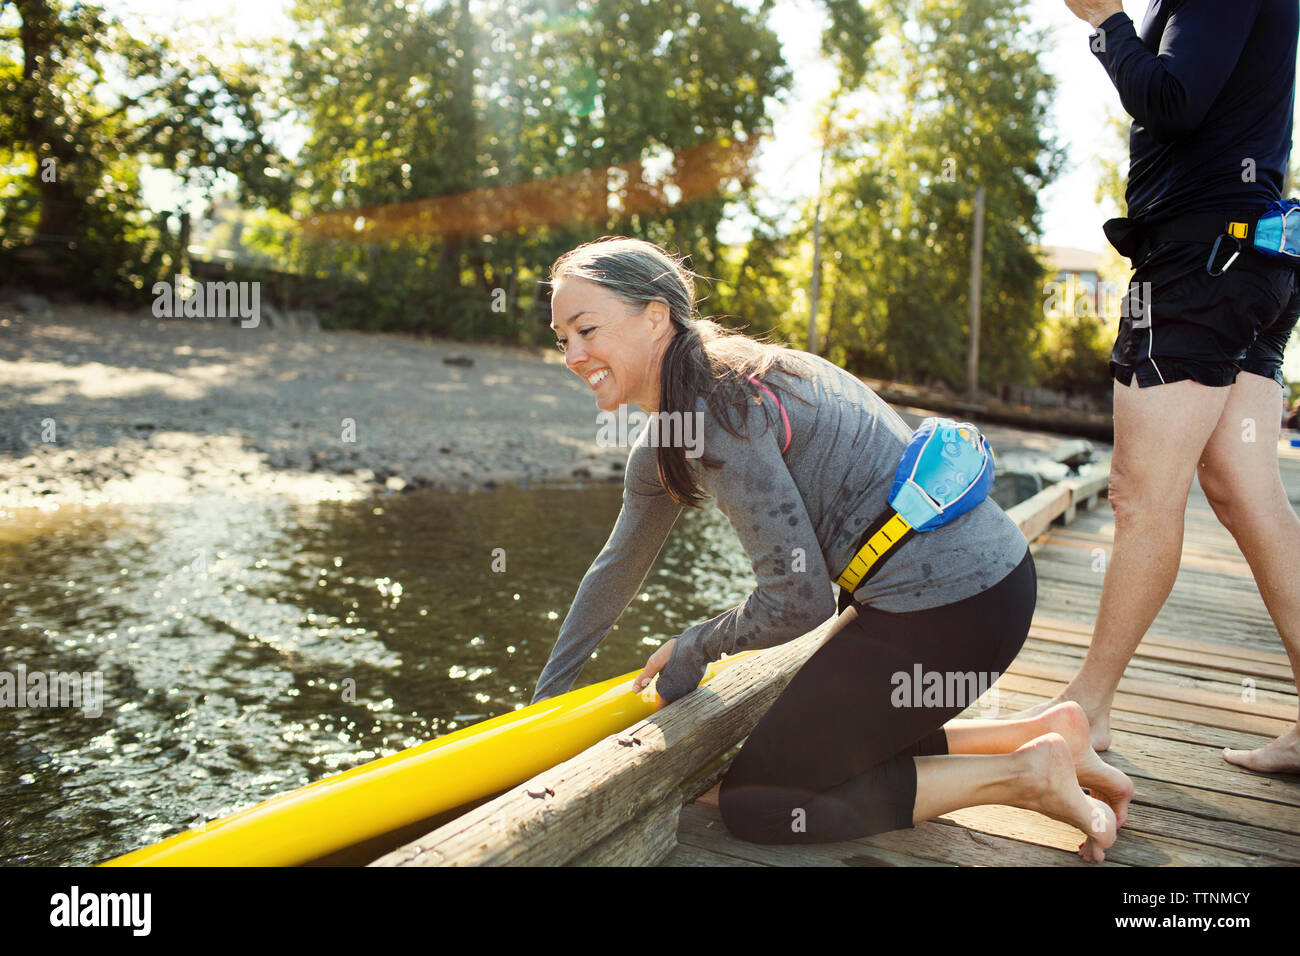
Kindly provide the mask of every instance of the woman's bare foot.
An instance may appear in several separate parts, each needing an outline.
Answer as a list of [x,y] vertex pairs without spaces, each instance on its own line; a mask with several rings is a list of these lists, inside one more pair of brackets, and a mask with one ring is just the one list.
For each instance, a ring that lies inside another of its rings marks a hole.
[[1047,732],[1055,732],[1065,739],[1070,749],[1078,783],[1109,805],[1115,814],[1118,828],[1127,821],[1129,805],[1134,795],[1134,784],[1126,774],[1102,761],[1090,743],[1090,724],[1082,706],[1072,700],[1055,704],[1037,717]]
[[1079,788],[1069,743],[1060,734],[1052,732],[1025,743],[1016,751],[1031,757],[1031,770],[1024,799],[1018,805],[1041,813],[1075,827],[1087,836],[1077,850],[1082,859],[1093,862],[1102,862],[1105,858],[1105,851],[1115,842],[1118,830],[1114,812],[1106,803],[1084,794]]
[[1223,749],[1223,756],[1226,761],[1256,772],[1269,773],[1300,773],[1300,723],[1288,732],[1261,748],[1250,750]]
[[1090,711],[1081,703],[1063,693],[1049,700],[1016,713],[1005,716],[999,719],[1013,719],[1022,720],[1040,717],[1055,708],[1065,703],[1076,703],[1081,707],[1088,722],[1091,748],[1098,752],[1107,750],[1111,742],[1109,719],[1109,706]]

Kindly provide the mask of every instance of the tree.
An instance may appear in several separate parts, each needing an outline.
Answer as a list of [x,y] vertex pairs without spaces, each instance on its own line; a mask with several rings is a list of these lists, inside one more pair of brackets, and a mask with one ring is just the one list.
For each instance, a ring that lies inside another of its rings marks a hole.
[[16,166],[30,165],[31,174],[7,185],[8,199],[0,216],[0,252],[12,273],[21,259],[25,269],[79,292],[116,298],[150,284],[163,270],[159,235],[140,199],[139,172],[144,161],[172,170],[189,182],[211,184],[221,169],[232,175],[248,196],[274,203],[287,201],[288,181],[278,176],[278,157],[263,135],[258,81],[247,67],[218,65],[198,51],[182,51],[162,38],[139,39],[99,7],[54,0],[5,0],[0,8],[0,151]]
[[[313,270],[341,269],[385,282],[366,314],[376,327],[411,327],[532,338],[535,330],[522,324],[526,291],[560,252],[602,234],[623,232],[691,251],[695,267],[707,272],[717,259],[716,232],[729,191],[749,186],[744,154],[769,128],[764,101],[788,82],[776,38],[757,15],[732,2],[685,0],[648,4],[633,0],[594,0],[572,3],[513,0],[489,18],[463,0],[431,6],[301,0],[292,12],[300,31],[291,44],[289,93],[311,134],[300,158],[304,187],[299,215],[358,229],[332,228],[333,245],[302,252]],[[491,295],[513,283],[510,314],[497,316],[488,309]],[[456,217],[472,223],[474,228],[454,227]]]
[[[1122,299],[1126,293],[1131,272],[1128,261],[1104,240],[1099,278],[1100,313],[1085,296],[1057,314],[1047,315],[1037,360],[1039,381],[1050,388],[1089,393],[1102,398],[1110,394],[1108,359],[1118,327]],[[1123,117],[1112,112],[1106,123],[1107,135],[1101,138],[1103,148],[1095,158],[1101,173],[1096,194],[1097,201],[1112,216],[1123,216],[1126,211],[1125,195],[1129,124]]]
[[1042,268],[1032,247],[1039,228],[1038,193],[1058,172],[1063,158],[1044,130],[1052,83],[1037,61],[1043,40],[1029,29],[1021,0],[890,0],[879,5],[884,34],[866,86],[891,92],[878,98],[835,153],[835,193],[826,215],[826,242],[841,253],[834,296],[846,298],[844,309],[836,301],[837,343],[833,357],[871,375],[956,384],[964,378],[973,203],[977,183],[987,189],[979,379],[986,384],[1028,378],[1041,314]]

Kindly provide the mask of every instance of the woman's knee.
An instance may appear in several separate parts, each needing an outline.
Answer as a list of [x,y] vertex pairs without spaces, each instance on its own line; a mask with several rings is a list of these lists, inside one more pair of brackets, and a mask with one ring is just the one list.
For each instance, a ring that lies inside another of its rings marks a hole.
[[780,805],[773,798],[773,792],[765,788],[736,780],[732,777],[724,777],[719,789],[719,811],[724,824],[731,835],[744,841],[759,844],[778,844],[791,842],[792,824],[791,808]]

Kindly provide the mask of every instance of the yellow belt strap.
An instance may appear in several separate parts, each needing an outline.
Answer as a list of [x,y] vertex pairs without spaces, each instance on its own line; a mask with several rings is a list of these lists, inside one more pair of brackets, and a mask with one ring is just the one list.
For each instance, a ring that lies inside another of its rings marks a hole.
[[851,592],[855,590],[874,565],[912,529],[902,515],[894,514],[880,530],[873,535],[851,560],[846,568],[836,579],[835,583]]

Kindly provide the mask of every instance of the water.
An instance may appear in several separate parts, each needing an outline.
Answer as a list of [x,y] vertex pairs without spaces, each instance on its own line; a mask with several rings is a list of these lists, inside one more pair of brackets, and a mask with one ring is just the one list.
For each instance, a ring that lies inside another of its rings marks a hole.
[[[347,503],[293,504],[281,499],[202,498],[181,504],[36,512],[0,524],[0,672],[102,674],[102,708],[0,707],[0,863],[57,865],[97,863],[334,773],[423,742],[459,727],[527,705],[582,576],[607,539],[621,506],[620,484],[583,489],[511,489],[462,495],[430,490]],[[745,599],[755,584],[749,562],[724,515],[684,509],[643,588],[582,674],[583,684],[638,670],[662,640]],[[994,495],[1005,507],[1014,502],[1012,485],[1001,475]]]
[[[587,489],[523,489],[459,495],[433,490],[344,504],[295,505],[277,500],[203,499],[181,505],[65,510],[7,521],[0,533],[0,671],[102,673],[102,715],[56,707],[0,708],[0,863],[85,864],[102,861],[320,778],[527,704],[582,576],[607,539],[621,503],[621,485]],[[756,582],[726,517],[712,509],[684,512],[644,587],[583,673],[584,684],[639,669],[661,640],[744,599]]]

